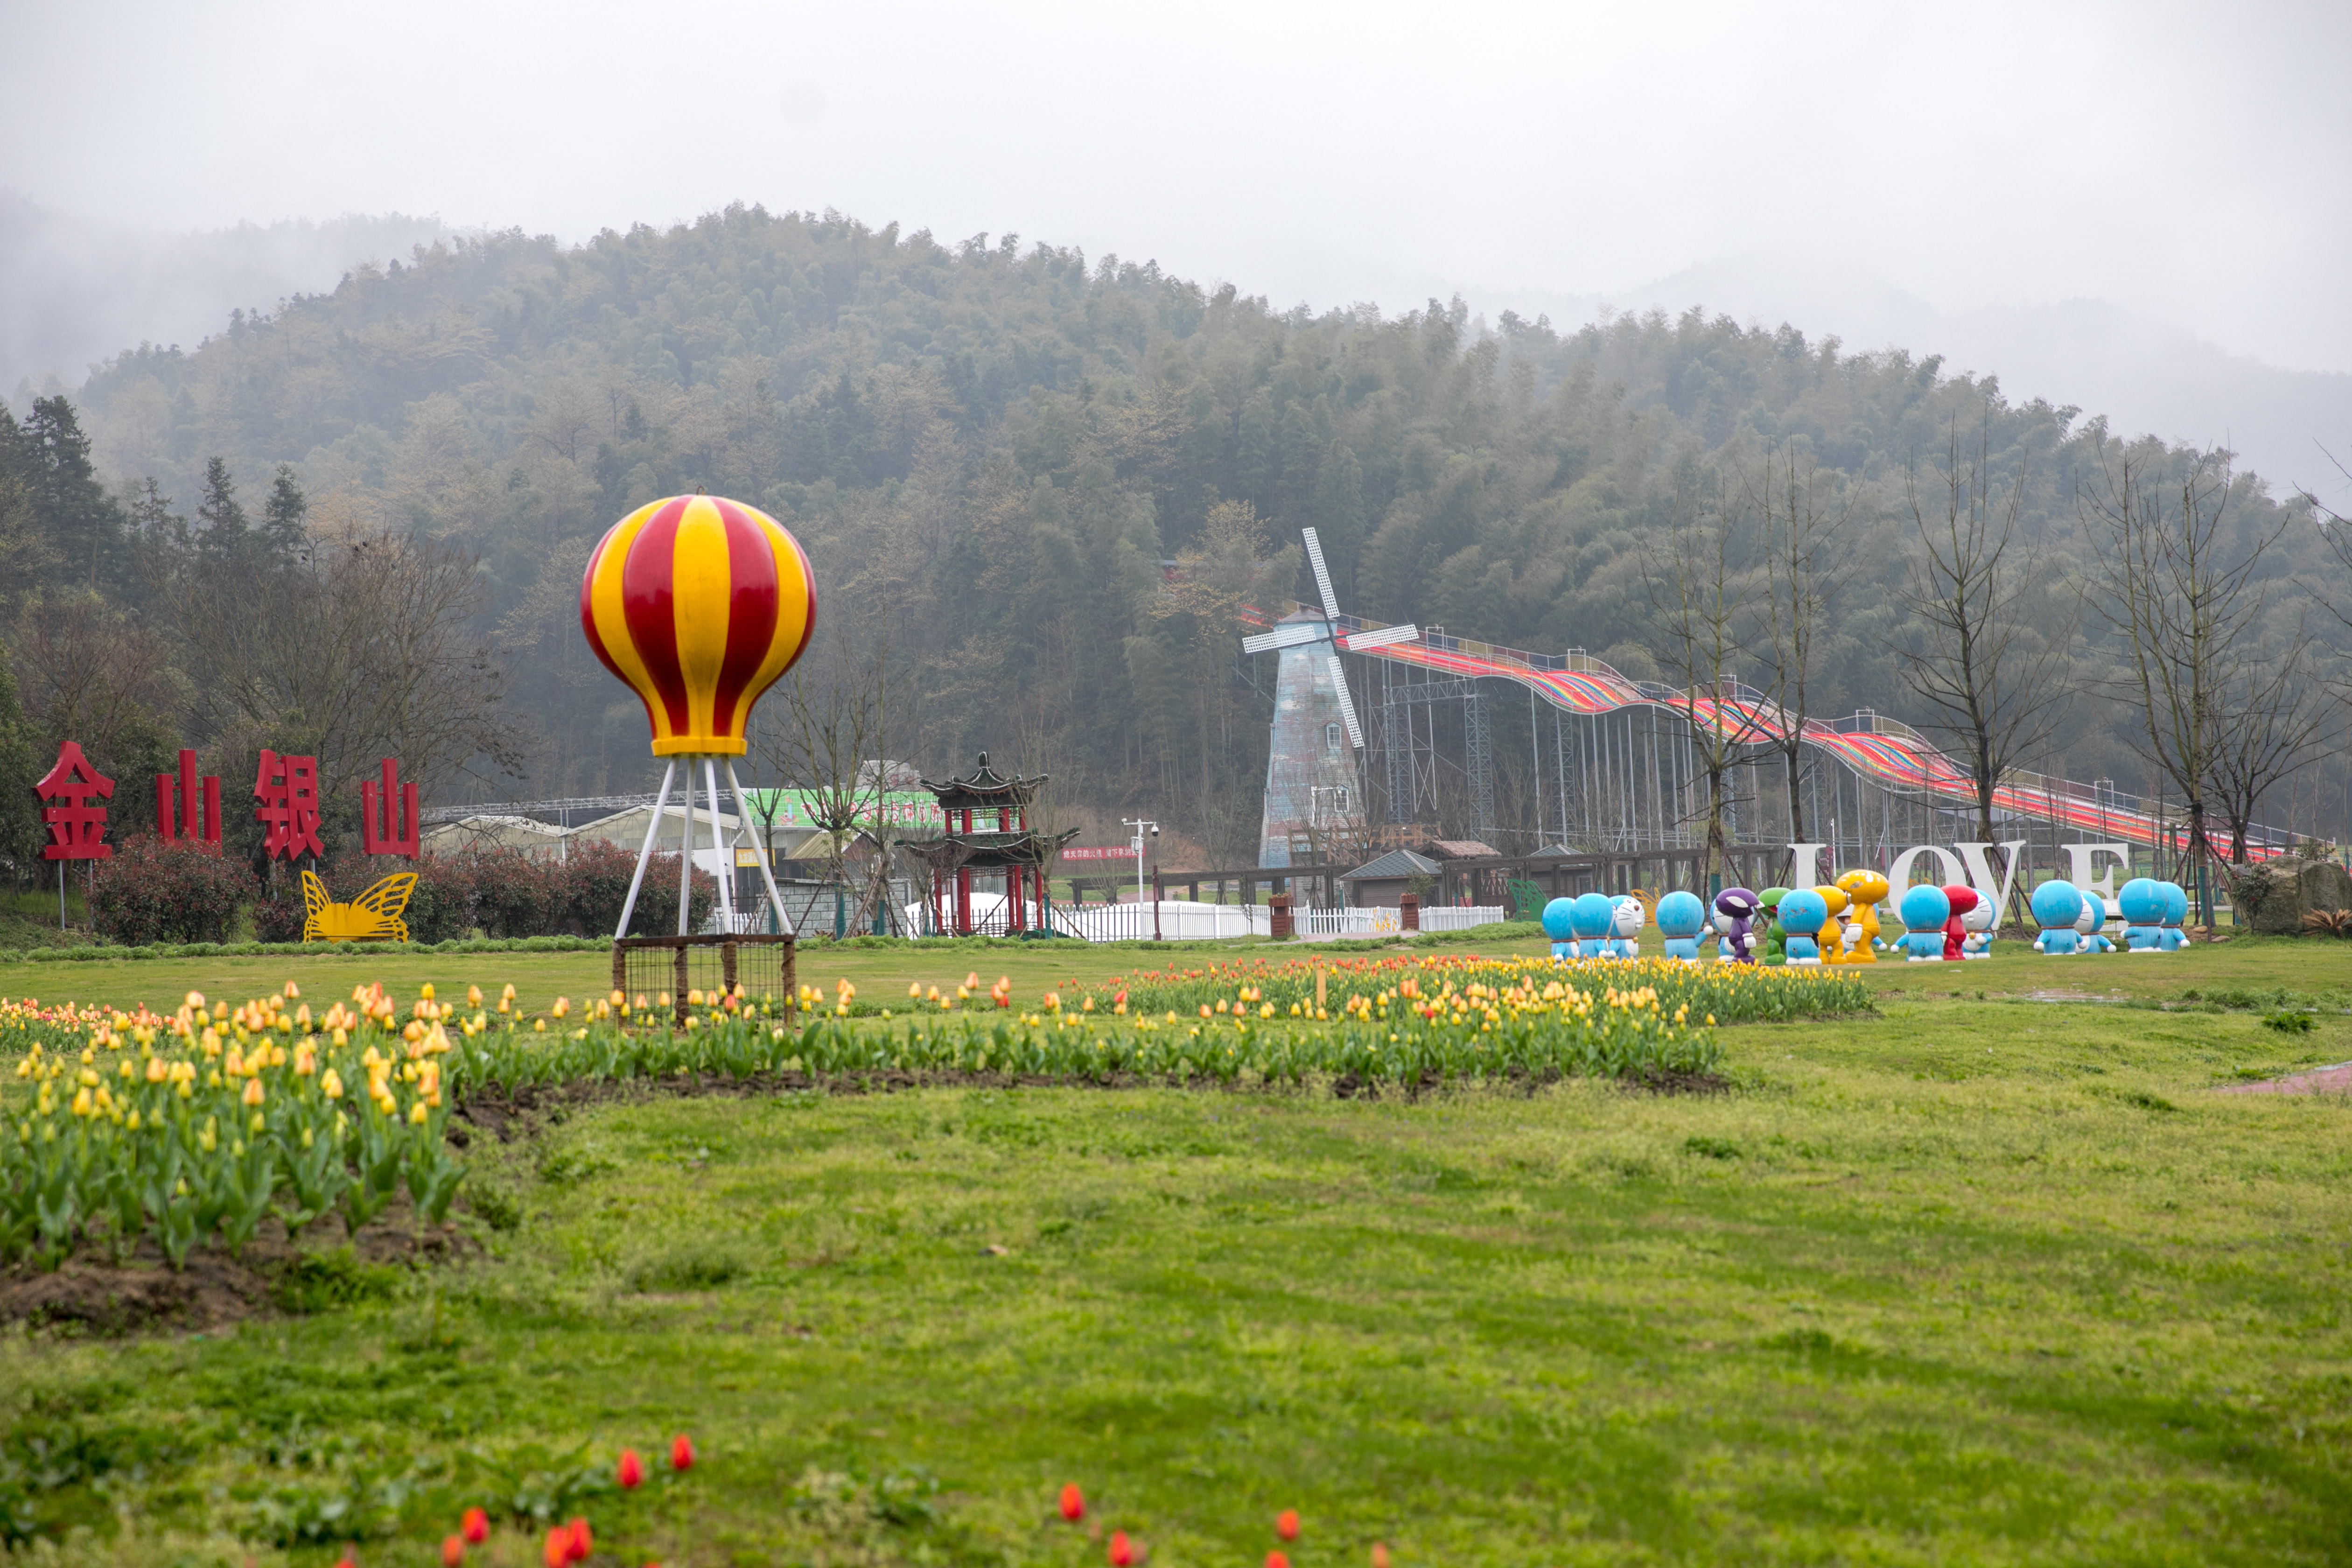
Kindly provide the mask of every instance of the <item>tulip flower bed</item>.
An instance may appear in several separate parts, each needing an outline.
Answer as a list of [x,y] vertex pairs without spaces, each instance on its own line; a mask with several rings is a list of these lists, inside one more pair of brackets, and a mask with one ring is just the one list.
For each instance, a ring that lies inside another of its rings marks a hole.
[[150,1236],[175,1268],[200,1241],[237,1252],[274,1214],[290,1237],[331,1214],[354,1234],[404,1192],[421,1216],[436,1224],[446,1215],[464,1173],[442,1136],[450,1104],[445,1075],[451,1042],[431,997],[419,998],[404,1025],[380,987],[362,988],[315,1018],[292,988],[231,1009],[192,993],[171,1016],[12,1005],[0,1009],[0,1038],[22,1049],[0,1101],[0,1264],[28,1257],[48,1268],[100,1234],[119,1257]]
[[200,1241],[236,1253],[274,1214],[290,1237],[331,1214],[354,1234],[404,1193],[428,1223],[444,1218],[465,1173],[442,1136],[450,1103],[471,1089],[707,1073],[742,1078],[794,1071],[821,1079],[878,1073],[1298,1084],[1318,1076],[1369,1084],[1419,1085],[1502,1077],[1652,1078],[1708,1074],[1719,1064],[1717,1008],[1735,1020],[1857,1009],[1868,1002],[1862,983],[1829,972],[1703,969],[1661,962],[1580,964],[1467,957],[1345,963],[1328,969],[1296,963],[1129,976],[1067,1004],[1056,992],[1021,1010],[1001,980],[979,1012],[931,993],[908,1016],[853,1016],[854,987],[795,997],[806,1023],[769,998],[692,994],[681,1025],[667,998],[610,996],[586,1005],[575,1025],[567,999],[525,1026],[509,985],[492,1012],[476,987],[462,1008],[425,993],[404,1013],[381,986],[359,987],[315,1018],[292,986],[232,1009],[193,992],[173,1016],[0,1005],[0,1044],[17,1047],[16,1091],[0,1100],[0,1264],[29,1258],[46,1268],[100,1237],[120,1257],[150,1236],[175,1268]]

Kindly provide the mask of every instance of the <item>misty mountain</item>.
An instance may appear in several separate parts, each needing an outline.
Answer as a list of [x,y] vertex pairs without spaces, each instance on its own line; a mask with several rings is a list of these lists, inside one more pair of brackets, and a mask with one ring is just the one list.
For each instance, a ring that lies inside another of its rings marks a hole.
[[1874,276],[1791,265],[1765,256],[1744,256],[1691,267],[1646,285],[1603,296],[1493,289],[1466,290],[1480,308],[1580,322],[1626,310],[1702,309],[1766,328],[1794,322],[1815,339],[1835,335],[1850,353],[1899,349],[1997,384],[2014,401],[2037,400],[2105,415],[2115,428],[2199,446],[2227,446],[2279,493],[2308,489],[2344,506],[2347,482],[2326,454],[2352,459],[2352,374],[2284,369],[2223,349],[2184,329],[2102,300],[2089,300],[1945,310]]
[[[397,530],[470,552],[526,774],[495,791],[597,795],[649,782],[643,711],[595,663],[575,630],[579,575],[594,539],[631,507],[699,487],[763,505],[802,539],[820,584],[816,665],[887,642],[920,698],[919,732],[892,752],[948,767],[984,746],[1097,808],[1139,802],[1227,858],[1249,853],[1265,776],[1267,685],[1237,655],[1239,605],[1314,592],[1299,573],[1298,527],[1321,531],[1344,610],[1527,648],[1587,647],[1634,676],[1654,676],[1643,576],[1678,508],[1738,504],[1765,451],[1806,453],[1857,500],[1851,584],[1814,671],[1813,712],[1882,711],[1923,720],[1898,671],[1915,472],[1933,497],[1941,457],[1981,445],[1989,481],[2012,494],[2048,584],[2077,581],[2091,547],[2076,521],[2076,485],[2115,435],[2106,423],[1898,349],[1860,353],[1792,326],[1748,326],[1725,313],[1654,310],[1566,329],[1507,310],[1481,332],[1460,300],[1407,311],[1288,310],[1118,258],[981,235],[952,244],[841,217],[734,207],[673,228],[607,232],[577,247],[511,232],[430,246],[184,348],[121,353],[77,398],[100,471],[143,486],[131,513],[167,535],[231,478],[255,498],[291,464],[318,531]],[[2116,705],[2095,684],[2113,657],[2085,616],[2074,707],[2038,766],[2143,786]],[[1502,701],[1493,720],[1504,837],[1533,842],[1529,716]],[[2289,530],[2266,571],[2283,585],[2330,564],[2315,530],[2248,481],[2239,488],[2241,527]],[[69,570],[101,582],[137,578],[76,551]]]
[[446,237],[449,231],[436,219],[352,215],[323,222],[295,221],[175,235],[109,225],[46,209],[16,191],[0,189],[0,388],[22,404],[29,394],[77,388],[102,359],[143,342],[194,345],[224,328],[233,310],[268,311],[296,294],[331,289],[354,264],[407,255],[414,246]]

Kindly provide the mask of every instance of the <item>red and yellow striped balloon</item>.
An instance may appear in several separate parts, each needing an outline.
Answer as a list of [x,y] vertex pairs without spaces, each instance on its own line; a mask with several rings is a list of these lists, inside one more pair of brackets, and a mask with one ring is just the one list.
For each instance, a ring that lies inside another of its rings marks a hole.
[[654,755],[743,755],[747,722],[756,700],[800,658],[814,627],[816,604],[809,561],[791,533],[765,513],[737,501],[697,494],[650,502],[614,525],[593,551],[583,577],[580,616],[588,642],[606,668],[637,692],[648,711]]

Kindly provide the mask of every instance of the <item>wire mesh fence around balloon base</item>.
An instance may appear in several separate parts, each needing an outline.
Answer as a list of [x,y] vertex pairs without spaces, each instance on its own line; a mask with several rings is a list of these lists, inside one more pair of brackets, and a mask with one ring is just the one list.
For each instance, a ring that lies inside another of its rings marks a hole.
[[728,995],[739,986],[748,1001],[772,1002],[791,1013],[797,993],[795,938],[790,935],[716,933],[704,935],[622,938],[614,942],[611,985],[635,1004],[638,996],[656,1005],[664,995],[680,1022],[685,1018],[691,996]]

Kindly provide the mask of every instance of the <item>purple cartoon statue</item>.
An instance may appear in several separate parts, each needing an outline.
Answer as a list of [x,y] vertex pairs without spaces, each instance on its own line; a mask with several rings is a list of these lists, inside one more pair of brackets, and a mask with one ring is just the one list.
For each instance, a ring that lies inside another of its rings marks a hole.
[[1724,961],[1754,963],[1760,939],[1753,926],[1760,907],[1757,894],[1744,888],[1727,888],[1715,898],[1715,927],[1720,934],[1719,955]]

